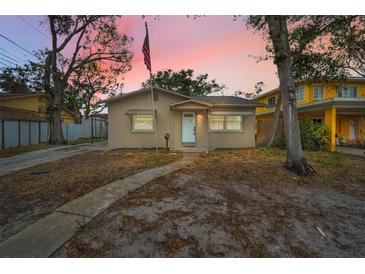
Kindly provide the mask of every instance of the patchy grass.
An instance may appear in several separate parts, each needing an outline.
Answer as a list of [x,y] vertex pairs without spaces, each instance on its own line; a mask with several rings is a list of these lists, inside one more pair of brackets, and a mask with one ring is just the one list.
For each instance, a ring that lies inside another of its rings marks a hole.
[[51,145],[44,143],[40,144],[26,146],[16,147],[12,148],[0,149],[0,158],[3,158],[17,155],[22,153],[34,151],[43,149],[47,149],[53,147],[55,147],[55,145]]
[[321,152],[306,152],[305,154],[308,158],[309,160],[314,162],[322,166],[322,167],[326,167],[331,169],[334,168],[342,168],[347,166],[351,166],[353,163],[350,158],[339,152],[332,152],[325,151]]
[[[305,154],[318,173],[318,176],[298,177],[286,170],[283,166],[285,159],[285,152],[275,149],[258,148],[254,149],[235,149],[219,150],[201,155],[195,163],[178,172],[160,178],[130,193],[98,216],[86,226],[85,230],[77,235],[54,254],[54,257],[227,257],[365,257],[365,249],[363,244],[365,225],[364,219],[365,209],[365,159],[347,156],[336,153],[309,152]],[[320,234],[318,228],[326,234]]]
[[40,165],[0,177],[0,206],[1,210],[0,227],[0,240],[7,238],[20,229],[41,217],[51,212],[61,205],[97,188],[118,179],[124,178],[141,171],[150,168],[163,165],[181,159],[182,155],[178,153],[171,154],[162,150],[157,158],[153,150],[119,149],[120,150],[100,151],[94,151],[66,158],[61,160]]

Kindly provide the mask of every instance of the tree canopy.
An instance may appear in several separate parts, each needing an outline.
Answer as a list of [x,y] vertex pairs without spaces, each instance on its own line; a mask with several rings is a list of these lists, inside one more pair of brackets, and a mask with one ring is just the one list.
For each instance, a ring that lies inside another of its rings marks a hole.
[[[286,16],[288,26],[289,42],[292,62],[292,68],[293,76],[295,81],[318,80],[343,79],[354,73],[365,77],[365,16]],[[256,30],[266,32],[268,31],[264,16],[250,16],[247,22],[248,26],[252,27]],[[275,53],[273,49],[271,41],[266,34],[267,43],[267,55],[258,57],[257,60],[260,61],[274,58]]]
[[[215,79],[211,80],[208,80],[208,73],[200,74],[195,76],[194,70],[190,69],[185,70],[175,71],[168,69],[169,70],[159,71],[155,74],[152,75],[153,85],[175,92],[189,96],[198,95],[206,95],[215,92],[220,91],[225,88],[225,85],[218,84]],[[142,83],[142,87],[150,87],[150,82],[151,81],[147,80]]]

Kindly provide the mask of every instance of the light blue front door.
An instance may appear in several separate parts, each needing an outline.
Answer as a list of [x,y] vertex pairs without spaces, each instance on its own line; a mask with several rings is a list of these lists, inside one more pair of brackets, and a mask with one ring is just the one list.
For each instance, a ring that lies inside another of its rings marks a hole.
[[195,113],[193,112],[182,112],[182,143],[186,143],[191,144],[196,142],[195,127],[196,126],[195,121]]

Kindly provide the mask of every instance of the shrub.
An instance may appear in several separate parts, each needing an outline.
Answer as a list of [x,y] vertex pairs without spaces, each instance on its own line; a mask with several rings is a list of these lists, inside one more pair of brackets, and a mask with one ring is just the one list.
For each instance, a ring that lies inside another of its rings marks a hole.
[[305,119],[300,121],[300,129],[302,145],[304,150],[323,150],[324,145],[328,142],[328,136],[329,130],[327,126],[326,125],[312,124],[310,120]]
[[[312,124],[311,120],[305,119],[300,121],[300,130],[302,146],[304,150],[312,150],[314,151],[319,150],[323,150],[324,145],[328,142],[328,136],[329,130],[326,125]],[[281,149],[285,149],[286,145],[286,141],[284,136],[281,136],[278,140],[277,146]]]

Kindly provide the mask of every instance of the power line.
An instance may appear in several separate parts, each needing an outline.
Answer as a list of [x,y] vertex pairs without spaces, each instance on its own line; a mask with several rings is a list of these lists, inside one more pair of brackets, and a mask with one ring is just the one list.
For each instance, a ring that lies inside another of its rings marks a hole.
[[28,25],[33,29],[48,39],[51,40],[51,39],[48,35],[44,34],[44,33],[34,26],[29,22],[20,16],[16,16],[26,24]]
[[1,34],[0,33],[0,37],[1,37],[7,40],[18,47],[32,55],[37,58],[38,57],[31,52],[18,44],[5,36]]
[[7,67],[8,67],[8,65],[3,63],[3,62],[0,61],[0,65],[1,64]]
[[15,59],[11,57],[1,53],[0,54],[1,55],[5,57],[18,63],[18,62],[20,62]]
[[11,56],[16,59],[20,62],[26,62],[15,55],[5,49],[1,47],[0,46],[0,50],[4,51],[5,52]]
[[19,65],[15,63],[7,60],[1,57],[0,58],[1,60],[5,61],[14,65],[16,66]]

